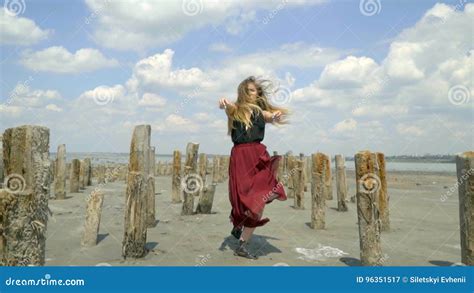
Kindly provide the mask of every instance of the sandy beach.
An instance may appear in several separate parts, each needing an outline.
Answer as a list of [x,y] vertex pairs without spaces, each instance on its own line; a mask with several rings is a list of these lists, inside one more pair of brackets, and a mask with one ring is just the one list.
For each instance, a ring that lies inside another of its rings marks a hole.
[[[233,251],[238,241],[230,235],[231,225],[229,221],[230,205],[228,197],[228,180],[223,181],[217,185],[212,214],[202,215],[180,216],[181,204],[171,204],[171,176],[156,176],[156,226],[147,230],[147,247],[149,251],[144,258],[123,260],[121,254],[124,224],[125,191],[126,185],[124,181],[110,182],[100,187],[105,194],[101,220],[98,245],[90,248],[81,248],[80,241],[84,223],[87,197],[97,186],[95,177],[92,185],[79,193],[68,193],[65,200],[49,199],[49,206],[53,214],[48,223],[46,246],[46,265],[87,266],[103,265],[120,266],[276,266],[280,265],[299,266],[360,266],[359,237],[355,202],[348,202],[349,212],[337,212],[336,192],[334,187],[334,199],[327,201],[326,230],[314,230],[309,227],[311,211],[310,185],[305,193],[305,210],[293,209],[293,198],[283,201],[275,201],[265,207],[264,217],[270,217],[270,222],[257,229],[250,242],[250,249],[258,254],[259,260],[250,260],[234,256]],[[448,266],[461,262],[458,193],[456,186],[456,173],[434,172],[395,171],[387,172],[391,230],[381,235],[384,266]],[[355,175],[353,170],[347,170],[348,198],[355,194]]]

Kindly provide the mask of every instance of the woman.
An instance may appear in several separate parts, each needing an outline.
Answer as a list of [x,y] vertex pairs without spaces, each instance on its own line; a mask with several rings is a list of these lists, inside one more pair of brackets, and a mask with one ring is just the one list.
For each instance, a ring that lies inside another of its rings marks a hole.
[[233,254],[255,260],[257,256],[249,252],[246,246],[256,227],[262,226],[268,222],[268,218],[262,219],[264,206],[276,199],[283,201],[287,199],[283,186],[276,178],[276,174],[281,156],[269,156],[265,145],[260,142],[264,139],[265,123],[282,124],[288,123],[282,118],[290,113],[287,109],[272,105],[267,99],[269,86],[265,86],[266,82],[251,76],[240,83],[238,90],[238,96],[235,105],[224,98],[219,100],[220,109],[224,109],[228,117],[228,135],[231,135],[234,145],[231,150],[229,166],[229,197],[232,207],[230,219],[234,227],[231,234],[239,240],[239,245]]

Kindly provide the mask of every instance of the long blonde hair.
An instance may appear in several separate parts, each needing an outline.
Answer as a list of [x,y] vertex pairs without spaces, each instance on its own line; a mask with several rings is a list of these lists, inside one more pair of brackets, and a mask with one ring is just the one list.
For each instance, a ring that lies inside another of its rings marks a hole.
[[[230,135],[233,128],[233,121],[236,120],[245,124],[248,128],[252,127],[251,115],[247,115],[255,110],[257,114],[261,114],[263,110],[271,112],[280,111],[282,115],[280,120],[272,123],[277,124],[287,124],[290,122],[286,119],[290,113],[289,109],[273,105],[269,102],[268,97],[272,94],[273,84],[268,80],[261,79],[251,76],[241,82],[238,87],[238,92],[237,103],[235,101],[236,109],[228,119],[228,135]],[[257,90],[257,95],[255,101],[252,103],[248,90],[248,84],[254,83]]]

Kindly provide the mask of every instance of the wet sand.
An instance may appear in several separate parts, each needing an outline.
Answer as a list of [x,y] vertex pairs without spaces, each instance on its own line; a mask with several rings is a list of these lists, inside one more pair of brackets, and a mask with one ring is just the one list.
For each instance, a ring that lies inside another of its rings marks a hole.
[[[301,266],[348,266],[359,265],[359,238],[355,203],[348,202],[349,212],[337,212],[335,181],[333,183],[334,199],[327,201],[326,230],[314,230],[309,227],[311,211],[310,184],[305,193],[305,210],[294,210],[292,197],[285,201],[275,201],[265,207],[264,217],[270,217],[270,222],[257,229],[249,244],[249,249],[259,255],[258,260],[250,260],[232,255],[238,241],[229,234],[232,226],[229,220],[230,206],[227,190],[227,180],[217,185],[212,214],[204,215],[180,216],[181,204],[171,204],[171,176],[156,176],[156,210],[157,226],[148,229],[147,236],[148,255],[140,259],[123,259],[121,255],[123,232],[125,193],[125,181],[117,181],[105,184],[101,189],[105,192],[98,243],[95,247],[81,249],[80,242],[85,217],[86,197],[97,185],[94,177],[93,184],[80,193],[70,193],[65,201],[50,199],[49,205],[53,215],[48,222],[46,248],[46,265],[57,265],[168,266],[248,266],[269,266],[278,265]],[[459,208],[455,173],[411,172],[387,172],[391,228],[390,232],[383,232],[381,237],[384,266],[447,266],[460,262]],[[347,172],[348,198],[355,194],[354,170]]]

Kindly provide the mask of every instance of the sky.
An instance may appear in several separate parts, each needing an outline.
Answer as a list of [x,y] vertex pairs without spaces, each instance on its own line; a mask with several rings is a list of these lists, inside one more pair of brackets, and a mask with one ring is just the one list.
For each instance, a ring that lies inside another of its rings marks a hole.
[[227,133],[227,119],[224,111],[218,108],[218,100],[223,97],[235,102],[239,83],[251,75],[271,80],[275,86],[269,102],[290,109],[289,125],[279,126],[267,124],[264,142],[269,151],[301,153],[308,154],[318,152],[351,156],[364,149],[392,155],[454,154],[474,149],[474,87],[473,83],[474,45],[474,5],[473,1],[347,0],[210,1],[204,0],[163,1],[61,0],[5,0],[0,15],[1,74],[0,79],[0,131],[24,124],[42,125],[50,128],[50,149],[53,153],[59,144],[65,144],[68,152],[128,152],[134,125],[148,124],[152,127],[151,142],[158,154],[171,154],[176,148],[184,152],[187,142],[199,142],[201,152],[212,154],[229,154],[233,144]]

